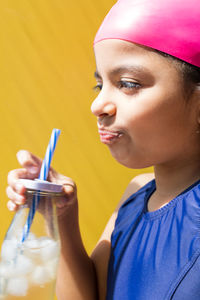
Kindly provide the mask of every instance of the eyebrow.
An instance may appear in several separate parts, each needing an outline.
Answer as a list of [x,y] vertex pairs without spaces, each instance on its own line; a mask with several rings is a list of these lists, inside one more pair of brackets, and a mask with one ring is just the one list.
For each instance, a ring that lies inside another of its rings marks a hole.
[[[132,73],[136,75],[148,75],[152,77],[152,75],[148,69],[142,66],[121,66],[109,71],[109,73],[112,77],[113,76],[121,74],[127,72]],[[96,79],[100,79],[101,77],[97,70],[94,72],[94,76]]]
[[99,71],[95,71],[94,73],[94,77],[97,79],[100,79],[101,77],[98,72]]

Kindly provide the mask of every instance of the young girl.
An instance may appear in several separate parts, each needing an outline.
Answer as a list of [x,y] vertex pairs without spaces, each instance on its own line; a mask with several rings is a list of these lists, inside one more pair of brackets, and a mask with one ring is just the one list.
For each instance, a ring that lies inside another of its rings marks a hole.
[[[97,86],[100,92],[92,105],[92,112],[97,117],[99,134],[102,142],[107,145],[113,157],[120,163],[130,168],[142,168],[154,166],[154,174],[141,175],[133,179],[127,188],[118,207],[111,217],[101,238],[90,257],[86,253],[81,239],[78,222],[78,209],[76,187],[72,180],[59,174],[52,168],[49,175],[49,181],[62,184],[66,200],[58,204],[58,218],[62,249],[57,284],[57,295],[59,300],[71,299],[84,300],[104,299],[111,300],[163,300],[170,299],[183,300],[200,299],[200,86],[200,0],[119,0],[106,17],[96,36],[94,44]],[[37,178],[42,161],[27,151],[20,151],[17,156],[23,168],[11,171],[8,176],[7,194],[10,199],[8,206],[11,211],[26,201],[24,194],[25,188],[19,183],[18,178]]]

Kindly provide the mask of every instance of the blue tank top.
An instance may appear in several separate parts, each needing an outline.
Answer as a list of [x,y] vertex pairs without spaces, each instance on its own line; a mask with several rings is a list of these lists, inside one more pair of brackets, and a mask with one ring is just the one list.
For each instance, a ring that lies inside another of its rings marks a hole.
[[191,186],[163,207],[153,212],[147,212],[147,203],[150,196],[156,189],[155,179],[146,185],[126,200],[119,210],[111,240],[111,252],[108,269],[107,290],[107,300],[196,300],[200,299],[200,180]]

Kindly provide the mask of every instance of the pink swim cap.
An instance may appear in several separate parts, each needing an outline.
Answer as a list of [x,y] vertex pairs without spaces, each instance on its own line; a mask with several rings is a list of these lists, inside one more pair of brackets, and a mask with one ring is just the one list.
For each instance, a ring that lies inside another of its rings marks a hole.
[[171,55],[196,66],[200,67],[200,0],[119,0],[111,9],[105,18],[96,35],[94,43],[107,39],[119,39],[139,44],[156,49]]

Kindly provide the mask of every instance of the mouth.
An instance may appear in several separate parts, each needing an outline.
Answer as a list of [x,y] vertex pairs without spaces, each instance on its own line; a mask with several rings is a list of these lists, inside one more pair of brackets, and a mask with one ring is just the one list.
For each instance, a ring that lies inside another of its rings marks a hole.
[[98,130],[100,137],[101,142],[105,144],[111,144],[115,142],[115,141],[121,137],[122,133],[121,132],[106,130],[108,129],[101,129],[99,128]]

